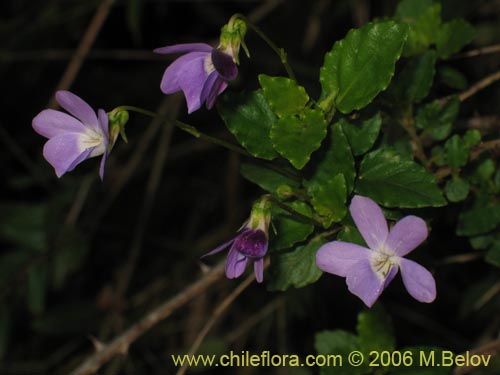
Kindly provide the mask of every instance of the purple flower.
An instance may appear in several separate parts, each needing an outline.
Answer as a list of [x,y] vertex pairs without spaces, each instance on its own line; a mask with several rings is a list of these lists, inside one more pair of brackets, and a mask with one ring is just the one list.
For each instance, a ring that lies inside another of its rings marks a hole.
[[229,246],[231,246],[227,257],[225,269],[226,277],[230,279],[237,278],[241,276],[245,270],[249,262],[253,262],[255,275],[256,279],[259,283],[263,281],[264,257],[266,255],[268,247],[268,238],[266,233],[260,229],[252,229],[245,227],[232,239],[206,254],[203,257],[215,254],[223,250]]
[[421,302],[430,303],[436,298],[436,287],[434,278],[428,270],[413,261],[403,258],[423,242],[428,236],[426,224],[421,218],[414,216],[407,216],[398,221],[389,232],[386,220],[380,207],[372,199],[361,196],[355,196],[352,200],[350,207],[351,216],[370,249],[351,243],[335,241],[323,245],[316,254],[316,263],[321,270],[346,278],[349,291],[360,298],[368,307],[372,306],[400,269],[404,285],[411,296]]
[[99,174],[103,179],[104,168],[109,147],[109,141],[108,116],[104,110],[99,109],[97,117],[94,110],[82,99],[68,91],[57,91],[56,100],[71,116],[63,112],[51,109],[42,110],[32,121],[32,126],[37,133],[49,139],[45,144],[43,154],[46,160],[53,166],[58,177],[72,170],[80,163],[85,160],[97,156],[102,155]]
[[160,86],[162,92],[166,94],[171,94],[181,90],[185,93],[189,114],[199,109],[205,101],[208,109],[212,108],[218,95],[222,93],[228,85],[228,82],[236,78],[238,72],[234,56],[214,48],[207,44],[201,43],[191,43],[187,44],[179,44],[155,49],[154,52],[160,54],[169,54],[186,53],[174,61],[165,71]]

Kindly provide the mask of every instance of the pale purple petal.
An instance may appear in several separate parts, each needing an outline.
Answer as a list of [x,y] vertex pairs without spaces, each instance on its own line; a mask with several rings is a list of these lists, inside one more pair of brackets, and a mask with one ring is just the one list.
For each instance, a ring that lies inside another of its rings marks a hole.
[[106,146],[102,157],[101,160],[99,170],[99,175],[102,182],[103,180],[104,172],[106,161],[107,161],[108,147]]
[[200,99],[203,88],[208,77],[208,74],[205,69],[205,57],[200,57],[191,60],[183,65],[184,66],[180,69],[180,73],[178,80],[180,86],[185,96],[188,108],[188,113],[191,113],[200,108],[202,103]]
[[228,84],[227,82],[221,79],[217,79],[212,88],[212,90],[208,96],[206,100],[206,105],[207,109],[211,109],[215,103],[217,97],[227,88]]
[[45,145],[43,150],[43,154],[45,158],[54,168],[57,176],[60,177],[65,173],[73,169],[77,164],[86,159],[81,155],[85,153],[88,156],[92,150],[82,148],[80,140],[80,134],[76,133],[67,133],[65,134],[58,135],[48,140]]
[[94,110],[83,100],[79,97],[72,93],[64,90],[59,90],[61,91],[57,91],[55,96],[57,101],[64,109],[77,118],[85,125],[94,128],[98,127],[98,122],[96,114]]
[[263,280],[264,260],[264,258],[261,258],[254,261],[254,269],[255,277],[258,283],[261,283]]
[[165,71],[160,84],[161,91],[165,94],[171,94],[181,90],[181,87],[179,81],[180,78],[189,79],[189,77],[185,77],[186,71],[185,65],[189,63],[193,60],[202,60],[204,65],[204,60],[209,54],[202,52],[192,52],[194,53],[189,53],[177,59],[171,64],[168,67]]
[[202,258],[213,255],[220,252],[225,249],[233,243],[236,237],[235,237],[230,240],[222,244],[209,252],[210,253],[205,254],[202,256],[200,257]]
[[398,267],[395,265],[393,265],[387,274],[385,279],[383,288],[385,289],[392,281],[397,274],[398,272]]
[[355,244],[339,241],[333,241],[320,247],[316,254],[316,265],[322,270],[329,273],[344,277],[346,277],[350,268],[362,259],[369,259],[371,251],[361,246]]
[[201,90],[200,101],[201,103],[205,102],[210,95],[214,90],[214,86],[219,79],[220,81],[220,79],[217,72],[213,71],[214,72],[210,73],[204,84],[202,91]]
[[98,121],[99,127],[105,136],[104,142],[109,143],[109,120],[108,116],[104,110],[99,108],[98,113]]
[[85,132],[85,126],[79,121],[73,117],[65,113],[50,109],[46,109],[39,113],[32,121],[32,126],[37,133],[47,138],[51,138],[60,134],[71,132],[72,133]]
[[412,297],[421,302],[429,303],[434,301],[436,297],[436,286],[434,278],[430,272],[422,266],[415,262],[407,259],[401,258],[400,263],[401,274],[403,279],[403,282],[408,292]]
[[90,147],[81,153],[71,164],[68,168],[66,172],[72,171],[75,167],[83,161],[91,157],[89,156],[96,147]]
[[247,265],[248,259],[247,257],[237,251],[233,246],[230,250],[227,257],[225,270],[226,274],[226,277],[230,279],[237,278],[243,274]]
[[371,199],[363,196],[355,195],[351,201],[350,210],[351,215],[359,231],[369,247],[374,250],[378,250],[384,243],[388,234],[388,229],[386,220],[380,207]]
[[179,53],[198,52],[211,52],[214,48],[208,44],[202,43],[186,43],[184,44],[179,44],[158,48],[153,51],[154,53],[163,54],[175,54]]
[[418,217],[414,216],[406,216],[397,222],[391,230],[387,238],[386,247],[399,256],[404,256],[421,244],[428,236],[428,230],[425,221]]
[[216,70],[220,76],[224,79],[229,81],[235,79],[238,74],[238,69],[231,56],[216,49],[212,49],[211,55],[212,61]]
[[362,259],[353,265],[350,269],[347,275],[346,281],[349,291],[360,298],[364,302],[366,306],[371,307],[375,302],[383,291],[385,280],[376,275],[373,271],[369,259]]

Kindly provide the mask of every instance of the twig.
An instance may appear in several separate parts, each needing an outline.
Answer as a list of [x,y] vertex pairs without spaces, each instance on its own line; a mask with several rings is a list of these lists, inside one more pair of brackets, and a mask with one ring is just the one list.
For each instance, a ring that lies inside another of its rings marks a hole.
[[496,44],[498,45],[494,45],[480,48],[464,52],[456,55],[450,58],[451,59],[459,59],[463,58],[474,57],[489,54],[500,53],[500,44]]
[[497,282],[483,294],[479,300],[475,303],[473,307],[476,311],[480,309],[486,304],[496,295],[500,293],[500,282]]
[[[80,43],[65,71],[59,82],[55,91],[68,89],[72,84],[92,46],[109,13],[114,2],[114,0],[103,0],[99,6],[84,35],[80,42]],[[53,96],[48,103],[48,108],[57,108],[57,103]]]
[[87,358],[82,364],[72,371],[70,375],[88,375],[95,374],[99,368],[118,354],[127,352],[130,345],[152,327],[168,317],[175,311],[206,290],[224,275],[224,262],[221,262],[202,277],[162,304],[148,313],[142,318],[108,344],[104,344],[101,349]]
[[[234,289],[232,293],[228,295],[214,311],[212,315],[200,332],[197,336],[190,349],[187,356],[193,356],[196,352],[204,339],[210,330],[226,310],[234,301],[255,279],[255,275],[252,273],[239,285]],[[182,366],[177,372],[176,375],[184,375],[189,365],[186,361]],[[269,261],[266,261],[264,268],[269,265]]]
[[416,131],[415,126],[415,120],[411,115],[405,114],[402,119],[401,123],[403,127],[411,139],[412,147],[414,151],[415,155],[421,162],[428,171],[430,168],[430,164],[423,147],[422,142]]
[[462,102],[469,98],[475,94],[479,91],[488,86],[499,80],[500,80],[500,71],[497,71],[497,72],[490,75],[484,78],[476,83],[467,90],[461,93],[458,97],[461,102]]

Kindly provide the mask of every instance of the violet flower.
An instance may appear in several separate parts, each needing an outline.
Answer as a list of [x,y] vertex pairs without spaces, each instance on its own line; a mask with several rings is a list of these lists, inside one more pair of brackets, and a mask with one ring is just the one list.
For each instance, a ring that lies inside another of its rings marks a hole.
[[174,61],[165,71],[160,86],[162,92],[166,94],[171,94],[183,90],[187,103],[189,114],[199,109],[205,101],[208,109],[212,108],[218,95],[219,95],[228,87],[228,82],[236,78],[238,71],[234,57],[231,55],[204,43],[189,43],[187,44],[179,44],[155,49],[154,52],[160,54],[169,54],[186,53]]
[[350,207],[351,215],[356,225],[370,249],[355,244],[339,241],[334,241],[321,246],[316,255],[316,263],[321,270],[346,278],[349,291],[360,298],[368,307],[372,306],[400,269],[404,285],[411,296],[421,302],[431,303],[436,297],[436,287],[434,278],[428,270],[413,261],[403,258],[423,242],[428,236],[426,224],[421,218],[414,216],[407,216],[398,221],[389,232],[386,220],[380,207],[372,199],[361,196],[355,196],[352,200]]
[[255,277],[260,284],[263,280],[264,258],[268,249],[268,229],[270,218],[270,210],[268,202],[266,198],[255,203],[249,221],[238,233],[235,237],[206,254],[201,258],[215,254],[231,246],[226,261],[225,271],[227,279],[232,279],[240,277],[244,272],[249,262],[253,262]]
[[56,99],[60,106],[69,112],[72,116],[60,111],[48,109],[42,111],[32,120],[32,126],[37,133],[49,139],[44,145],[43,154],[46,160],[53,166],[58,177],[72,170],[84,160],[97,156],[103,155],[101,160],[99,174],[102,180],[108,151],[110,146],[108,116],[104,110],[99,109],[97,117],[94,110],[83,100],[69,91],[57,91]]

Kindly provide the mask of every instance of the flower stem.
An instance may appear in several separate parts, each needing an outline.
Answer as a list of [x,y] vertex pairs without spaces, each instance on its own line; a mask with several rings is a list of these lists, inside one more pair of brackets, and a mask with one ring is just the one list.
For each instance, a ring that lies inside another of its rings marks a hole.
[[304,222],[312,224],[315,226],[323,227],[323,224],[319,219],[312,217],[307,216],[295,210],[295,209],[284,203],[275,198],[276,197],[269,196],[269,200],[277,206],[291,214],[291,215]]
[[287,73],[290,78],[296,81],[295,73],[288,62],[286,53],[284,49],[277,46],[259,27],[254,24],[244,16],[240,14],[236,14],[232,17],[237,17],[245,21],[248,26],[261,38],[265,41],[272,50],[277,54]]

